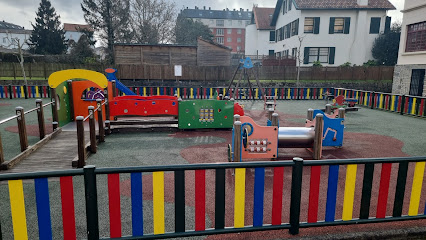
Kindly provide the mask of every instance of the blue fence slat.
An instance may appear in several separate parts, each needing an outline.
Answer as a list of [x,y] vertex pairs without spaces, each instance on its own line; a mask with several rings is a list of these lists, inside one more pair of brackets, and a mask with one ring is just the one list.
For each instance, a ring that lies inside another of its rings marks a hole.
[[325,220],[326,222],[330,222],[334,221],[335,215],[336,204],[338,177],[339,165],[330,165],[329,170],[328,186],[327,193],[326,209]]
[[131,173],[131,193],[132,215],[132,235],[135,236],[142,236],[143,234],[143,215],[142,194],[142,174],[140,173]]
[[37,178],[39,179],[34,179],[35,187],[36,201],[39,232],[39,238],[42,240],[51,240],[52,238],[51,220],[50,207],[49,195],[48,182],[47,178]]
[[263,225],[263,221],[264,191],[264,184],[265,168],[255,168],[255,173],[254,194],[254,199],[253,220],[253,226],[256,227],[261,226]]

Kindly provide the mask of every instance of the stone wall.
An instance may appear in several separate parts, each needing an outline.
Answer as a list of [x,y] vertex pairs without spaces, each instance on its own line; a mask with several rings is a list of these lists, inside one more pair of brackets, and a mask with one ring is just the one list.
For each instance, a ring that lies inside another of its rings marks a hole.
[[[392,94],[398,94],[409,95],[412,71],[414,69],[426,69],[426,65],[397,65],[395,66],[394,75],[392,89]],[[426,81],[425,79],[425,84],[423,88],[423,96],[426,96]]]

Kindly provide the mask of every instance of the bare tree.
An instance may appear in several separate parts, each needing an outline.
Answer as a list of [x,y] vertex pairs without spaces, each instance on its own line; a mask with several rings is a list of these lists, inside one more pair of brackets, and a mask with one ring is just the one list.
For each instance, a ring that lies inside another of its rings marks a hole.
[[298,36],[299,46],[297,52],[296,61],[297,59],[297,78],[296,85],[298,88],[300,84],[299,79],[300,81],[300,66],[303,60],[302,56],[301,58],[301,53],[302,43],[305,37],[304,35],[302,36]]
[[174,36],[174,28],[176,16],[176,5],[165,0],[133,0],[131,3],[131,20],[135,41],[139,43],[148,43],[152,44],[163,43],[170,43]]
[[28,39],[25,38],[24,41],[20,41],[22,40],[18,37],[14,37],[11,33],[6,32],[6,36],[5,38],[7,42],[7,45],[4,47],[8,48],[17,49],[17,53],[12,54],[16,57],[20,65],[24,80],[24,85],[27,86],[27,82],[25,70],[24,65],[24,54],[23,47],[26,43]]

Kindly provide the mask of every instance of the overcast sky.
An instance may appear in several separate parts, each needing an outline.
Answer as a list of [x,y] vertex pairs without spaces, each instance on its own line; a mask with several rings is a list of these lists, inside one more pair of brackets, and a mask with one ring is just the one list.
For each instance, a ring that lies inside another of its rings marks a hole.
[[[38,7],[40,3],[40,0],[0,0],[0,22],[1,20],[23,26],[27,29],[32,29],[31,24],[34,21]],[[179,1],[174,1],[176,4],[178,9],[182,9],[184,7],[194,8],[194,6],[202,7],[205,6],[216,10],[220,10],[226,8],[232,9],[235,8],[251,9],[254,4],[258,4],[259,7],[275,7],[276,0],[198,0],[183,0]],[[60,19],[62,23],[72,23],[83,24],[85,23],[80,5],[81,0],[51,0],[52,5],[61,18]],[[404,0],[390,0],[398,10],[389,11],[389,15],[393,18],[393,21],[402,21],[402,15],[400,11],[403,7]]]

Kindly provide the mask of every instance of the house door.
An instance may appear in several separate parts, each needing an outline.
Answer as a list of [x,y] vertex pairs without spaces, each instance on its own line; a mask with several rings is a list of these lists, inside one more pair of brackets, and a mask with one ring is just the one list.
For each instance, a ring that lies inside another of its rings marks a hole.
[[425,75],[425,69],[413,69],[412,72],[412,74],[410,86],[410,90],[409,95],[416,96],[422,96],[423,92],[424,81]]

